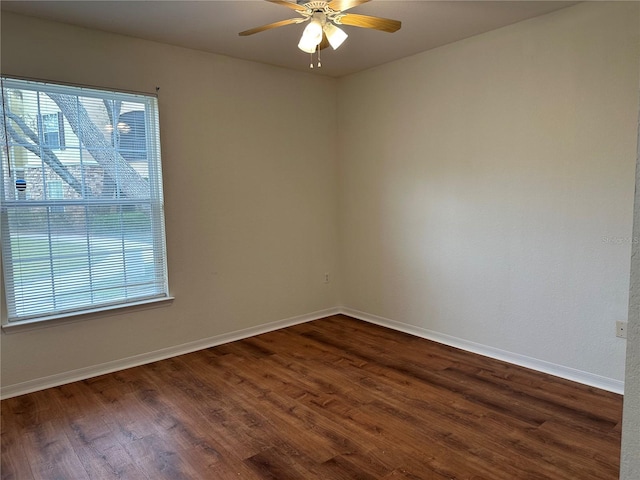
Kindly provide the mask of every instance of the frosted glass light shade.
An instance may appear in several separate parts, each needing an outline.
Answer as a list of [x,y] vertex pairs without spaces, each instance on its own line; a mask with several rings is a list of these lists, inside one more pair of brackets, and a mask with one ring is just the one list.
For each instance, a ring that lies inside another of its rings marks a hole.
[[324,28],[324,31],[331,46],[335,50],[345,41],[348,36],[343,30],[331,23],[327,23]]
[[314,19],[307,26],[304,30],[302,36],[298,45],[298,48],[307,53],[311,53],[315,52],[317,46],[322,40],[322,36],[323,32],[321,23]]

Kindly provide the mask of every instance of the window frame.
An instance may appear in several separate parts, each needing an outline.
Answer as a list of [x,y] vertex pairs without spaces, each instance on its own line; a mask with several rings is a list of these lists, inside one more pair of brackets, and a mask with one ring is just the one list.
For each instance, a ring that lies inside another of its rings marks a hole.
[[[12,248],[4,245],[11,233],[0,236],[0,269],[4,280],[0,286],[1,307],[0,312],[0,324],[3,330],[28,329],[79,320],[88,317],[102,316],[106,312],[123,309],[139,309],[174,300],[169,292],[164,213],[164,200],[162,180],[162,161],[160,153],[159,110],[157,94],[144,93],[32,79],[13,77],[2,75],[0,78],[2,90],[2,108],[0,114],[4,115],[5,88],[23,89],[13,86],[26,82],[34,87],[24,89],[39,92],[61,93],[79,98],[94,97],[100,99],[117,99],[122,101],[133,96],[145,98],[145,129],[149,130],[147,137],[147,150],[155,159],[148,158],[148,177],[149,195],[148,199],[130,199],[135,204],[147,205],[150,212],[150,227],[153,255],[153,276],[161,279],[162,291],[152,296],[142,296],[138,298],[127,298],[104,304],[87,304],[81,307],[63,311],[52,310],[46,313],[29,316],[10,317],[8,295],[12,293],[15,274],[11,272],[12,257],[5,253]],[[65,120],[62,111],[37,115],[38,133],[41,148],[65,150]],[[8,210],[18,202],[34,203],[25,197],[15,193],[14,200],[8,200],[5,191],[12,182],[5,182],[5,170],[11,170],[12,157],[9,146],[9,133],[3,132],[7,140],[0,156],[0,171],[2,180],[0,184],[0,231],[9,232]],[[57,112],[59,146],[45,144],[45,126],[44,115],[51,115]],[[66,206],[72,202],[76,205],[87,205],[91,203],[84,198],[79,201],[63,200],[50,198],[36,203],[45,205],[55,213],[64,214]],[[130,250],[122,246],[123,267],[126,271],[125,258]],[[109,205],[122,205],[120,201],[115,200]],[[85,148],[86,144],[78,143],[78,149]],[[54,257],[50,255],[49,260],[53,263]],[[49,244],[53,241],[49,235]],[[89,239],[93,234],[87,233]],[[92,262],[90,255],[87,261]],[[11,172],[10,180],[14,180]]]
[[[41,113],[38,117],[39,134],[41,137],[42,146],[54,150],[65,150],[64,118],[61,112],[54,112],[52,113]],[[56,129],[48,130],[48,122],[46,121],[46,117],[51,117],[55,115]],[[53,134],[57,136],[57,141],[54,145],[48,141],[48,136]]]

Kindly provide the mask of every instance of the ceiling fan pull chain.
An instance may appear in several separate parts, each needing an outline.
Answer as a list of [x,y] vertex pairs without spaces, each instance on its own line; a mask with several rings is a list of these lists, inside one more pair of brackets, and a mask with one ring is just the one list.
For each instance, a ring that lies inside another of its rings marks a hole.
[[310,69],[313,69],[314,68],[313,63],[313,53],[310,53]]
[[322,64],[321,65],[320,51],[321,51],[318,45],[317,52],[317,67],[320,68],[321,68]]

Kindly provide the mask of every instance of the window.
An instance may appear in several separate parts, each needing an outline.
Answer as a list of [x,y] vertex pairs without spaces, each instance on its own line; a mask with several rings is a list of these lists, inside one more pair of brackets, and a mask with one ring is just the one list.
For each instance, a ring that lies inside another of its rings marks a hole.
[[8,319],[2,323],[9,324],[48,319],[168,298],[157,98],[151,96],[2,78],[2,95],[0,137],[2,144],[0,198],[2,259]]
[[[48,195],[50,199],[55,199],[60,200],[64,198],[63,187],[62,181],[56,180],[47,181],[46,187]],[[65,207],[60,205],[55,205],[51,207],[51,211],[58,213],[63,213]]]
[[64,138],[64,125],[63,116],[61,112],[45,114],[40,115],[40,125],[42,133],[42,141],[44,146],[53,149],[64,149],[65,145]]

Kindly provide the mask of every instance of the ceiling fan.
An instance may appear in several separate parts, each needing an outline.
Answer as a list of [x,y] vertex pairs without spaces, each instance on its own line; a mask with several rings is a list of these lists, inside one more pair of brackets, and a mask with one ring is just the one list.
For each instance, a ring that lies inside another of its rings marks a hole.
[[[401,21],[359,14],[343,13],[347,10],[368,2],[371,0],[333,0],[329,1],[319,0],[299,0],[295,2],[283,0],[265,0],[297,11],[300,17],[283,20],[247,30],[239,33],[240,36],[247,36],[267,30],[292,24],[309,23],[304,30],[298,46],[302,51],[312,54],[329,46],[336,50],[344,41],[348,35],[336,25],[346,25],[379,30],[392,33],[400,29]],[[318,61],[318,66],[322,65]]]

